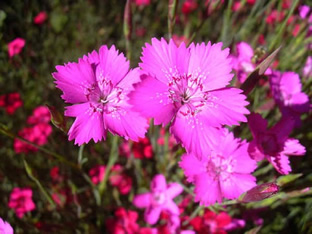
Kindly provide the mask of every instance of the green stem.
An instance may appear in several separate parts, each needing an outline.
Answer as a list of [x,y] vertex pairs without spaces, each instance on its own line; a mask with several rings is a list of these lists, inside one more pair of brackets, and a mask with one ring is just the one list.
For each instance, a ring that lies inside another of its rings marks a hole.
[[196,216],[201,210],[205,208],[205,206],[198,206],[189,217],[186,221],[184,221],[182,225],[187,225],[195,216],[196,218]]
[[172,35],[175,24],[176,14],[178,2],[178,0],[169,0],[168,7],[168,35],[169,39],[172,38]]
[[43,152],[54,157],[56,159],[62,162],[63,162],[71,167],[76,170],[79,170],[79,167],[75,164],[69,161],[63,156],[38,145],[23,138],[19,136],[18,136],[11,132],[3,128],[3,127],[2,123],[0,127],[0,133],[13,139],[18,139],[23,142],[34,147]]
[[106,187],[107,182],[109,173],[110,173],[110,170],[117,160],[118,158],[118,151],[117,153],[118,141],[119,137],[117,136],[113,136],[112,139],[112,144],[110,153],[109,158],[109,160],[105,170],[105,174],[104,177],[99,186],[99,191],[101,196],[102,196]]
[[32,171],[32,170],[24,158],[23,161],[26,172],[30,179],[34,181],[44,196],[50,204],[52,206],[53,210],[56,206],[53,200],[46,190],[43,187],[38,179],[33,176]]
[[269,51],[271,51],[273,49],[280,40],[282,35],[286,28],[287,22],[293,13],[295,9],[298,4],[299,0],[295,0],[292,5],[290,11],[289,9],[288,14],[287,16],[283,22],[271,43],[270,42]]
[[82,144],[79,149],[78,156],[78,164],[81,168],[82,165],[83,155],[83,149],[84,151],[85,144]]

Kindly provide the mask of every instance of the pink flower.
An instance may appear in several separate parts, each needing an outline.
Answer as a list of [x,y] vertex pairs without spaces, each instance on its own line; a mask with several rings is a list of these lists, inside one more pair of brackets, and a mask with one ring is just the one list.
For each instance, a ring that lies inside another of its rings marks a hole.
[[299,7],[299,14],[302,19],[305,19],[307,17],[310,10],[310,7],[307,5],[302,5],[300,6]]
[[[18,135],[23,138],[27,140],[40,146],[46,144],[48,139],[48,137],[52,132],[52,128],[49,124],[45,123],[39,123],[35,125],[30,127],[26,127],[19,131]],[[16,138],[14,140],[14,149],[16,153],[21,153],[36,152],[38,149]]]
[[60,172],[60,168],[58,166],[54,166],[50,171],[50,176],[53,182],[59,183],[63,181],[64,178],[63,177],[60,173],[59,170]]
[[[244,42],[241,42],[236,45],[237,52],[235,56],[231,55],[233,68],[236,72],[238,80],[240,83],[244,83],[249,73],[253,72],[256,67],[256,64],[252,62],[252,59],[254,55],[253,49],[252,48],[248,43]],[[268,69],[265,73],[265,75],[267,75],[271,74],[271,69]]]
[[240,121],[247,121],[244,115],[250,112],[244,107],[249,103],[245,101],[245,96],[241,94],[241,90],[234,88],[226,88],[232,78],[230,60],[227,58],[229,51],[228,49],[221,51],[222,43],[214,44],[192,44],[188,49],[183,42],[178,48],[172,39],[169,44],[163,39],[159,40],[152,38],[152,45],[148,44],[143,49],[140,66],[146,73],[142,75],[142,82],[136,85],[135,91],[130,94],[130,101],[136,110],[140,112],[146,117],[154,118],[154,123],[164,125],[171,123],[170,132],[174,135],[178,142],[181,142],[188,152],[194,152],[197,156],[208,154],[213,143],[218,141],[219,131],[214,127],[220,127],[225,124],[230,125],[238,125]]
[[249,174],[254,171],[257,166],[255,161],[250,158],[247,151],[248,145],[245,141],[241,141],[234,138],[233,134],[224,129],[223,135],[220,140],[221,144],[216,145],[211,154],[200,159],[193,154],[185,154],[182,156],[182,160],[179,164],[182,169],[183,169],[188,181],[195,183],[195,201],[199,201],[201,205],[210,205],[215,203],[216,201],[221,202],[223,197],[230,199],[236,199],[244,192],[255,186],[256,186],[256,178]]
[[123,54],[119,54],[113,45],[109,50],[106,46],[102,46],[98,53],[94,51],[81,59],[76,63],[69,63],[62,66],[56,66],[57,72],[53,73],[55,80],[56,86],[63,91],[62,98],[68,103],[75,104],[66,107],[65,116],[76,117],[76,119],[69,131],[69,140],[75,139],[75,144],[81,145],[88,142],[92,139],[96,142],[106,139],[106,132],[109,131],[113,134],[116,134],[127,139],[138,141],[139,137],[144,137],[147,126],[147,120],[134,111],[128,102],[127,94],[134,89],[132,85],[140,80],[140,73],[139,69],[129,70],[129,63]]
[[21,38],[17,38],[15,39],[9,43],[8,44],[8,53],[10,58],[17,54],[19,54],[24,46],[25,46],[25,40]]
[[40,123],[49,123],[51,118],[51,116],[49,110],[46,106],[38,106],[33,110],[33,114],[27,118],[27,123],[33,125]]
[[117,187],[117,188],[121,194],[125,195],[129,193],[131,191],[132,185],[132,178],[125,173],[123,168],[118,164],[117,164],[113,166],[111,170],[111,174],[109,180],[112,186]]
[[121,144],[120,147],[120,155],[127,156],[125,157],[130,157],[131,153],[133,153],[134,158],[142,159],[146,158],[149,159],[153,157],[153,149],[150,141],[148,137],[144,137],[146,138],[140,138],[138,142],[130,142],[126,141]]
[[2,219],[1,217],[0,220],[0,233],[3,234],[13,234],[14,232],[14,231],[11,225],[7,222],[3,220]]
[[103,165],[98,165],[89,170],[89,176],[91,177],[91,181],[95,184],[99,184],[104,178],[105,172],[105,166]]
[[305,65],[303,69],[303,72],[304,76],[308,77],[312,77],[312,56],[308,56],[307,60],[306,61]]
[[170,213],[170,215],[179,215],[179,210],[178,206],[174,203],[173,198],[177,196],[182,193],[183,189],[181,185],[177,183],[170,183],[167,185],[165,177],[161,174],[155,175],[151,183],[150,192],[141,194],[134,197],[133,203],[136,207],[141,208],[145,208],[144,218],[146,222],[152,225],[157,222],[162,211],[166,211]]
[[20,97],[20,94],[15,92],[10,94],[2,95],[0,97],[0,107],[4,107],[6,110],[7,114],[11,115],[14,114],[17,109],[23,105],[23,103]]
[[248,124],[253,136],[253,140],[249,143],[248,151],[251,157],[257,161],[262,160],[266,158],[275,168],[279,173],[284,174],[288,174],[291,170],[289,162],[288,156],[303,156],[305,153],[305,147],[300,144],[298,140],[289,138],[288,137],[292,130],[294,125],[294,120],[290,118],[284,118],[274,126],[267,130],[267,121],[260,116],[262,115],[253,113],[249,118]]
[[109,233],[114,234],[137,234],[139,231],[139,225],[135,222],[137,222],[138,215],[136,211],[128,210],[124,209],[126,208],[120,207],[115,212],[114,218],[110,218],[106,220],[106,226]]
[[296,126],[300,126],[300,115],[303,113],[308,112],[310,108],[309,99],[305,93],[301,92],[302,86],[300,80],[299,75],[293,72],[286,72],[282,73],[278,71],[274,71],[272,75],[269,78],[271,88],[274,99],[284,115],[288,116],[292,116],[296,121]]
[[15,212],[18,217],[21,218],[23,217],[25,213],[31,211],[35,209],[35,205],[33,201],[32,200],[32,190],[28,188],[19,188],[17,187],[13,189],[11,193],[10,198],[8,205],[10,208],[14,209]]
[[34,23],[39,25],[44,23],[48,16],[46,12],[45,11],[41,11],[41,12],[37,14],[34,18]]
[[182,13],[186,15],[187,15],[194,11],[198,6],[197,2],[194,0],[185,0],[182,5]]
[[176,46],[181,46],[179,45],[183,42],[186,44],[188,44],[189,41],[188,38],[187,39],[184,35],[180,36],[179,36],[175,34],[173,34],[172,37],[173,41],[175,42]]
[[151,0],[135,0],[135,4],[138,6],[148,6],[149,5]]

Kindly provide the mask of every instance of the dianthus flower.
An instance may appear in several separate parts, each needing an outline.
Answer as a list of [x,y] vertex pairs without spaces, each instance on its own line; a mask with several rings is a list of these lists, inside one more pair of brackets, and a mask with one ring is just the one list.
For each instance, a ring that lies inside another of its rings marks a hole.
[[44,23],[48,16],[46,12],[44,11],[42,11],[38,13],[34,18],[34,23],[38,25],[40,25]]
[[111,168],[111,173],[109,179],[110,182],[112,186],[116,187],[119,191],[120,193],[124,195],[129,193],[132,187],[132,178],[124,172],[124,169],[118,163]]
[[104,179],[105,171],[105,166],[103,165],[98,165],[90,169],[89,174],[90,178],[91,176],[91,180],[94,184],[98,184]]
[[149,5],[151,0],[135,0],[135,4],[138,6],[145,6]]
[[[27,140],[40,146],[46,144],[48,140],[49,135],[52,133],[52,128],[49,124],[45,123],[40,123],[33,126],[24,128],[20,131],[18,133],[19,136]],[[16,153],[21,153],[36,152],[38,149],[22,141],[15,137],[14,142],[14,149]]]
[[67,107],[64,115],[76,118],[69,131],[69,140],[75,139],[75,144],[81,145],[88,142],[92,139],[96,142],[106,138],[106,132],[109,131],[113,134],[116,134],[125,138],[137,141],[139,137],[144,137],[147,126],[147,120],[134,111],[128,102],[127,94],[133,90],[132,84],[140,81],[140,73],[139,69],[129,70],[129,63],[123,54],[119,54],[113,45],[109,50],[106,46],[102,46],[98,52],[94,51],[81,59],[76,63],[69,63],[62,66],[56,66],[57,72],[53,73],[55,80],[56,86],[63,91],[62,98],[68,103],[75,104]]
[[123,142],[120,146],[120,155],[127,156],[125,157],[130,157],[132,151],[134,158],[142,159],[146,158],[149,159],[153,157],[153,151],[151,143],[148,137],[144,137],[146,138],[140,138],[138,142],[131,142],[127,141]]
[[124,209],[126,208],[120,207],[115,212],[114,218],[110,218],[106,220],[106,226],[110,234],[137,234],[139,231],[139,225],[137,224],[137,220],[138,216],[137,212],[130,210],[128,210]]
[[292,130],[294,125],[294,120],[290,118],[284,118],[279,121],[276,125],[269,129],[266,128],[268,124],[266,120],[262,118],[260,114],[252,113],[249,118],[248,124],[253,136],[253,139],[250,143],[248,149],[250,156],[257,161],[261,160],[266,159],[271,163],[280,174],[288,174],[291,170],[289,162],[288,156],[303,156],[305,153],[305,147],[301,145],[297,139],[292,139],[288,137]]
[[0,107],[4,107],[7,113],[10,115],[14,114],[17,109],[23,105],[23,103],[20,97],[20,94],[18,93],[9,93],[11,94],[1,95],[0,98]]
[[157,125],[162,124],[163,126],[171,122],[170,132],[174,135],[178,142],[182,144],[188,152],[193,152],[199,156],[208,154],[210,150],[210,146],[218,141],[219,132],[215,127],[220,127],[225,124],[230,125],[238,125],[240,121],[247,121],[244,115],[250,112],[244,107],[249,103],[245,101],[245,96],[241,94],[241,90],[234,88],[226,88],[233,76],[231,73],[232,68],[230,64],[231,60],[227,57],[229,53],[229,49],[221,50],[222,43],[214,44],[191,44],[188,49],[183,42],[178,48],[172,39],[168,44],[164,39],[159,40],[153,37],[151,45],[146,42],[146,46],[143,50],[140,66],[146,74],[141,76],[143,80],[135,86],[135,91],[130,94],[130,101],[136,110],[140,112],[146,117],[154,118],[154,123]]
[[312,56],[308,56],[308,57],[305,64],[302,73],[303,71],[303,75],[307,77],[307,78],[312,77]]
[[309,98],[305,93],[301,91],[302,87],[299,75],[293,72],[286,72],[282,73],[278,71],[275,71],[270,75],[269,79],[273,97],[275,101],[281,110],[282,114],[287,116],[289,115],[295,118],[296,126],[300,125],[300,115],[305,112],[308,112],[310,108]]
[[10,199],[8,205],[10,208],[14,209],[15,213],[16,213],[17,217],[22,218],[26,212],[31,211],[35,209],[35,205],[33,201],[32,200],[32,190],[28,188],[14,188],[11,193],[10,195]]
[[20,53],[22,49],[25,45],[25,40],[22,38],[17,38],[15,39],[9,43],[8,44],[8,51],[9,57],[13,57],[15,55]]
[[217,214],[209,210],[206,210],[203,216],[201,217],[198,216],[191,220],[190,223],[193,227],[197,234],[226,234],[226,226],[230,224],[232,219],[231,218],[227,213],[223,212]]
[[32,124],[32,125],[40,123],[49,123],[51,118],[51,116],[49,110],[46,106],[38,106],[33,110],[33,114],[32,115],[28,117],[27,122],[28,124]]
[[183,169],[188,181],[195,183],[195,201],[199,201],[201,205],[210,205],[215,203],[216,201],[221,202],[223,197],[230,199],[236,199],[244,192],[255,186],[256,186],[256,178],[250,174],[257,168],[256,162],[249,157],[247,149],[249,145],[244,141],[234,138],[233,134],[224,129],[223,135],[219,141],[223,143],[215,146],[210,155],[200,158],[197,157],[193,154],[184,154],[179,164],[182,169]]
[[[248,43],[244,42],[239,42],[236,46],[236,51],[237,49],[236,55],[231,55],[233,68],[236,72],[238,81],[241,83],[244,83],[249,73],[253,72],[258,64],[253,63],[252,59],[254,55],[254,52],[252,48]],[[266,70],[265,75],[268,75],[272,72],[270,68]]]
[[13,234],[14,232],[14,231],[11,225],[7,222],[3,220],[2,219],[1,217],[0,220],[0,233],[3,234]]
[[134,198],[133,203],[136,207],[141,208],[146,208],[144,218],[146,222],[152,225],[157,222],[162,211],[167,211],[171,215],[179,215],[179,210],[178,206],[174,203],[173,198],[177,196],[182,193],[183,189],[181,185],[177,183],[170,183],[167,185],[165,177],[161,174],[157,174],[152,180],[151,185],[150,192],[137,195]]

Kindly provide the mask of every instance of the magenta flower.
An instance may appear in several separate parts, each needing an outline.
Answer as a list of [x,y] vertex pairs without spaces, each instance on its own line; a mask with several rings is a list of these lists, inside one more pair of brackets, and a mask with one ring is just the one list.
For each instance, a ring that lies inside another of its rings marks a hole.
[[308,78],[308,77],[312,77],[312,56],[308,56],[308,57],[304,66],[303,71],[302,71],[304,76]]
[[253,140],[249,143],[248,151],[251,157],[257,161],[261,160],[266,159],[271,163],[280,174],[288,174],[291,170],[289,162],[288,156],[303,156],[305,153],[305,147],[301,145],[297,139],[292,139],[288,137],[291,132],[293,128],[295,123],[294,119],[288,118],[284,118],[271,128],[267,130],[267,121],[260,116],[262,115],[253,113],[249,118],[248,124],[253,136]]
[[255,64],[252,63],[252,58],[254,54],[252,47],[247,43],[245,42],[241,42],[236,45],[237,52],[237,56],[231,56],[232,58],[233,69],[237,72],[237,77],[239,82],[242,83],[245,81],[249,73],[251,73],[255,68]]
[[8,205],[11,208],[15,210],[16,215],[20,218],[22,218],[26,212],[27,212],[31,211],[35,209],[35,205],[33,201],[32,200],[32,190],[28,188],[14,188],[11,193],[10,195],[10,199]]
[[163,39],[159,40],[152,38],[152,45],[148,44],[143,49],[140,66],[146,74],[142,76],[142,82],[136,85],[135,91],[130,94],[130,100],[136,110],[140,112],[143,116],[153,118],[156,125],[160,124],[164,125],[171,123],[170,131],[181,144],[185,147],[188,152],[193,152],[199,156],[208,154],[212,144],[218,141],[219,132],[215,127],[220,127],[225,124],[230,125],[238,125],[240,121],[247,121],[244,115],[250,112],[244,107],[249,103],[245,101],[245,96],[241,94],[241,90],[234,88],[226,88],[232,78],[230,60],[227,58],[229,51],[228,49],[222,50],[222,43],[214,44],[192,44],[188,49],[183,42],[178,48],[172,39],[169,44]]
[[129,63],[123,54],[119,54],[113,45],[109,50],[106,46],[102,46],[98,53],[94,51],[81,59],[76,63],[69,63],[62,66],[56,66],[57,72],[53,74],[57,87],[63,91],[62,98],[68,103],[75,104],[66,108],[65,115],[77,118],[69,131],[69,140],[75,139],[75,144],[81,145],[88,142],[92,139],[96,142],[106,138],[106,132],[109,131],[113,134],[116,134],[127,139],[138,141],[139,137],[144,137],[147,126],[147,120],[134,111],[128,102],[127,94],[133,90],[132,84],[140,81],[140,74],[139,69],[129,70]]
[[9,57],[13,57],[15,55],[20,53],[22,49],[25,45],[25,40],[22,38],[17,38],[15,39],[9,43],[8,44],[8,51]]
[[305,93],[301,92],[302,86],[300,80],[299,75],[293,72],[287,72],[281,73],[278,71],[274,71],[270,77],[270,84],[273,96],[275,101],[281,110],[282,114],[287,116],[291,116],[296,119],[296,126],[300,125],[300,117],[301,113],[308,112],[310,108],[309,99]]
[[105,168],[107,168],[103,165],[96,165],[96,166],[90,169],[89,174],[90,177],[92,182],[95,184],[99,184],[104,178],[105,172]]
[[11,225],[7,222],[3,220],[2,219],[1,217],[0,220],[0,233],[3,234],[13,234],[14,232],[14,231]]
[[44,11],[39,12],[36,16],[35,16],[33,20],[35,24],[40,25],[44,23],[48,17],[47,13]]
[[161,211],[167,211],[171,215],[179,215],[179,211],[178,206],[174,203],[173,198],[177,196],[182,193],[183,189],[181,185],[177,183],[170,183],[167,185],[165,177],[161,174],[155,175],[151,183],[150,192],[138,195],[135,196],[133,202],[134,205],[139,208],[146,208],[145,213],[145,218],[144,216],[146,222],[152,225],[158,221]]
[[[243,84],[248,76],[248,74],[254,71],[257,65],[251,61],[254,55],[254,53],[252,48],[248,43],[244,42],[241,42],[236,45],[237,52],[235,57],[231,55],[233,68],[236,72],[238,81]],[[270,68],[266,70],[265,75],[269,75],[272,72]]]
[[221,202],[223,197],[230,199],[236,199],[244,192],[255,186],[256,186],[256,178],[250,174],[255,170],[257,166],[255,161],[250,158],[247,151],[248,145],[245,141],[241,141],[234,138],[233,134],[224,129],[222,136],[220,140],[221,144],[216,145],[209,157],[198,158],[193,154],[184,154],[179,164],[182,169],[183,169],[188,181],[195,183],[195,201],[199,201],[201,205],[210,205],[216,202]]
[[302,19],[304,19],[308,16],[310,9],[311,8],[307,5],[302,5],[300,6],[299,7],[299,14]]

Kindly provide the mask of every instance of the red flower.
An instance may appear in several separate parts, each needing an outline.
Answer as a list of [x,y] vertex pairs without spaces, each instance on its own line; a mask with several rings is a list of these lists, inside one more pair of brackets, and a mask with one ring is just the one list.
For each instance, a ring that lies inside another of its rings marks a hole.
[[109,233],[114,234],[137,234],[139,231],[139,225],[136,223],[138,216],[137,212],[130,210],[127,211],[125,208],[121,207],[122,208],[118,208],[115,212],[115,216],[116,217],[107,219],[106,223],[106,227],[107,227]]
[[0,107],[4,107],[5,108],[7,113],[10,115],[14,114],[16,110],[17,109],[23,105],[22,101],[20,98],[20,97],[19,93],[12,93],[5,95],[1,95],[0,98]]
[[34,18],[34,23],[39,25],[44,23],[48,16],[46,12],[45,11],[41,11],[41,12],[37,14]]
[[224,228],[229,224],[231,223],[231,218],[227,213],[223,212],[217,214],[211,211],[208,210],[207,209],[202,217],[196,217],[192,219],[190,223],[198,234],[225,234],[227,233]]
[[110,177],[109,180],[111,184],[111,185],[117,187],[120,193],[124,195],[129,193],[132,187],[132,178],[123,172],[123,168],[118,164],[117,164],[113,166],[111,170],[112,172]]
[[198,6],[195,0],[188,0],[184,1],[184,2],[182,6],[182,13],[186,15],[194,11]]
[[22,38],[17,38],[15,39],[9,43],[8,44],[8,51],[9,57],[13,57],[15,55],[20,53],[22,49],[25,45],[25,40]]

